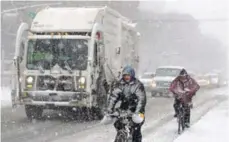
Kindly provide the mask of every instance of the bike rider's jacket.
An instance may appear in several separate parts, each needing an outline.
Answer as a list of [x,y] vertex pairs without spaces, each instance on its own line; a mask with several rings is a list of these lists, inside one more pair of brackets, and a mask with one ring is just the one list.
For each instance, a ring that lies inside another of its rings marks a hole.
[[187,74],[186,79],[185,81],[181,81],[179,75],[176,79],[175,78],[172,82],[169,89],[175,96],[176,99],[180,94],[180,96],[183,95],[183,91],[188,89],[189,90],[190,90],[188,95],[188,99],[185,101],[190,102],[191,100],[191,99],[199,89],[200,87],[196,81],[191,77],[188,75]]
[[146,97],[146,95],[145,90],[143,85],[139,80],[135,78],[135,74],[133,68],[131,71],[132,80],[129,82],[128,83],[126,82],[122,79],[120,80],[118,85],[112,92],[109,98],[108,103],[108,109],[107,107],[108,112],[113,112],[115,106],[118,101],[121,101],[120,109],[125,110],[129,110],[134,113],[145,113]]

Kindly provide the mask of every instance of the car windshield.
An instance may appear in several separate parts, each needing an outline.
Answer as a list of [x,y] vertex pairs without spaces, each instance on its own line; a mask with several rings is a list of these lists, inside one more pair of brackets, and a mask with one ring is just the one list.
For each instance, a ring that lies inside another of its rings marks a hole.
[[57,64],[58,65],[63,69],[66,70],[69,68],[72,70],[86,70],[87,66],[88,56],[88,41],[84,39],[32,39],[28,41],[27,62],[27,68],[31,70],[35,70],[39,69],[40,65],[44,70],[49,70]]
[[170,76],[174,77],[178,76],[178,75],[181,70],[179,69],[165,68],[160,68],[156,70],[156,76]]

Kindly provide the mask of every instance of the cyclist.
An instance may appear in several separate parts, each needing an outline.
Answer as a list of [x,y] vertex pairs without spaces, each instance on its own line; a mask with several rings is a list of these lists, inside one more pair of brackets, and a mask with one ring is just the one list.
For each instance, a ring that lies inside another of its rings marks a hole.
[[[146,95],[145,90],[143,85],[139,80],[135,78],[135,72],[133,68],[129,66],[125,66],[122,72],[122,77],[118,84],[114,89],[111,94],[108,101],[108,107],[107,112],[108,110],[108,115],[113,113],[114,112],[114,108],[117,102],[121,101],[120,109],[125,111],[129,111],[136,115],[137,115],[144,119],[145,108],[146,102]],[[134,125],[132,126],[133,134],[133,142],[141,142],[142,140],[141,127],[143,125],[144,121],[138,124],[133,121]],[[117,120],[114,124],[114,125],[117,131],[123,128],[123,126],[119,120]]]
[[174,107],[175,113],[174,117],[177,117],[178,110],[177,106],[178,107],[180,103],[184,103],[185,111],[185,125],[187,128],[190,127],[190,108],[192,104],[192,98],[196,93],[199,89],[200,87],[196,81],[188,75],[187,71],[184,69],[182,69],[179,74],[177,78],[174,79],[170,86],[169,90],[173,93],[175,98],[174,103]]

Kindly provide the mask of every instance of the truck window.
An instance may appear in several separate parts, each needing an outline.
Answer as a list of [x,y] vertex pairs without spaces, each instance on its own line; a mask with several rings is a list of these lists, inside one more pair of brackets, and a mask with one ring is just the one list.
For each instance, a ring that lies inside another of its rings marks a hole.
[[88,41],[84,39],[40,39],[32,40],[32,39],[28,41],[27,64],[27,68],[31,70],[37,70],[40,64],[45,70],[49,70],[53,68],[57,63],[62,69],[67,70],[66,66],[68,66],[73,70],[86,70],[87,68],[88,56]]

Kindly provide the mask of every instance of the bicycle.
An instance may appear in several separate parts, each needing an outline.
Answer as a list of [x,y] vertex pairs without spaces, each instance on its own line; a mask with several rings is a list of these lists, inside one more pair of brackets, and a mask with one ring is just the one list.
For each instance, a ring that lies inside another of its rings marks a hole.
[[117,111],[113,112],[115,113],[110,114],[105,118],[101,121],[101,123],[106,125],[112,123],[110,122],[114,122],[119,121],[122,125],[121,129],[118,130],[115,140],[115,142],[132,142],[133,136],[133,132],[132,127],[134,123],[132,120],[132,116],[133,114],[132,112],[122,111],[117,110]]
[[185,110],[184,103],[179,103],[178,108],[177,120],[178,122],[178,134],[182,133],[181,132],[181,128],[183,132],[185,128]]
[[110,116],[115,118],[123,125],[122,129],[118,130],[115,140],[115,142],[132,142],[133,136],[133,132],[132,127],[133,123],[132,118],[133,113],[131,112],[127,112],[123,111],[118,113],[117,112],[110,115]]

